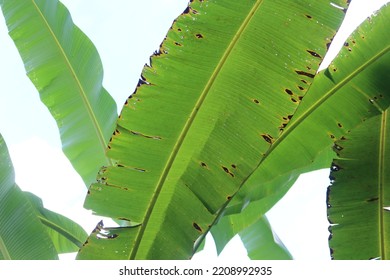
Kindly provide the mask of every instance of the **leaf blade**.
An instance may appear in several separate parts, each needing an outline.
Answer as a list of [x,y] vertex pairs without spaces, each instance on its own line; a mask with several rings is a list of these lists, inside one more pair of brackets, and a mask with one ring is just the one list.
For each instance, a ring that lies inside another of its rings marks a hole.
[[[337,57],[328,68],[317,75],[311,88],[284,132],[267,154],[268,155],[237,195],[237,203],[236,208],[244,202],[262,199],[268,192],[264,193],[261,188],[255,188],[261,181],[264,189],[269,190],[273,179],[279,175],[298,174],[305,169],[309,170],[311,164],[316,158],[321,150],[331,147],[335,140],[343,138],[349,131],[358,125],[364,120],[379,114],[389,106],[390,102],[389,97],[385,94],[378,94],[378,92],[384,93],[388,92],[388,86],[385,82],[387,65],[389,65],[390,37],[385,35],[388,22],[389,7],[385,6],[376,16],[364,22],[351,36]],[[285,161],[280,155],[290,154],[289,160]]]
[[38,197],[31,193],[25,192],[26,197],[28,198],[35,211],[38,218],[46,228],[47,231],[52,240],[58,254],[78,252],[77,251],[81,248],[88,236],[84,229],[79,225],[77,223],[62,215],[49,210],[43,207],[42,200]]
[[292,256],[277,235],[273,232],[271,227],[266,217],[264,216],[252,225],[246,228],[241,232],[239,234],[242,241],[246,249],[251,260],[291,260]]
[[12,164],[3,138],[0,134],[0,227],[0,249],[2,257],[9,260],[14,259],[23,260],[42,259],[40,260],[59,259],[54,246],[38,218],[35,215],[32,207],[22,191],[15,183],[14,172]]
[[110,161],[105,155],[107,143],[115,125],[116,113],[116,104],[102,86],[103,71],[99,55],[91,42],[73,23],[70,15],[66,8],[58,1],[33,0],[25,1],[11,1],[5,0],[1,2],[2,9],[10,35],[18,49],[24,63],[27,74],[39,92],[41,100],[47,107],[56,121],[61,135],[63,150],[76,170],[83,179],[87,186],[94,181],[98,170],[103,164],[110,165]]
[[389,204],[387,167],[389,162],[386,157],[389,147],[388,135],[389,131],[389,122],[388,110],[381,115],[370,119],[349,134],[346,140],[336,142],[340,150],[338,151],[340,158],[333,160],[331,175],[332,183],[328,190],[327,200],[328,208],[328,217],[330,224],[330,237],[329,244],[333,259],[388,259],[390,248],[389,244],[390,236],[388,230],[389,214],[386,208]]
[[[343,17],[343,12],[324,3],[310,7],[310,1],[298,3],[247,0],[238,2],[224,3],[216,1],[193,1],[190,6],[174,23],[159,51],[151,59],[151,65],[145,67],[136,91],[126,103],[119,118],[117,128],[109,145],[108,155],[117,162],[116,166],[104,168],[100,171],[98,183],[91,186],[84,206],[101,215],[125,219],[141,225],[135,245],[129,252],[130,259],[189,258],[193,252],[193,245],[199,237],[206,233],[221,213],[220,209],[228,203],[240,185],[241,180],[245,178],[279,132],[283,116],[287,116],[295,111],[301,93],[289,94],[292,90],[305,92],[305,88],[299,89],[302,74],[310,80],[314,74],[303,71],[310,64],[311,72],[317,67],[326,48],[326,38],[332,35]],[[301,40],[297,42],[291,30],[300,30],[303,26],[317,34],[316,41],[322,43],[321,47],[309,39],[309,33],[298,33]],[[241,89],[249,72],[256,76],[246,90]],[[309,12],[323,22],[322,27],[303,14],[301,10]],[[282,35],[275,37],[271,33],[280,29],[285,31]],[[287,68],[284,64],[290,49],[292,53]],[[271,112],[261,103],[269,103],[276,112]],[[280,88],[277,82],[283,78],[286,88]],[[248,124],[248,130],[241,129],[243,122]],[[264,50],[258,51],[259,41]],[[108,252],[107,258],[112,258],[112,252]],[[258,117],[255,112],[264,110]],[[317,56],[307,51],[313,49]],[[158,118],[152,112],[159,111]],[[163,72],[169,70],[169,76]],[[259,130],[259,120],[262,125]],[[273,45],[266,43],[272,41]]]

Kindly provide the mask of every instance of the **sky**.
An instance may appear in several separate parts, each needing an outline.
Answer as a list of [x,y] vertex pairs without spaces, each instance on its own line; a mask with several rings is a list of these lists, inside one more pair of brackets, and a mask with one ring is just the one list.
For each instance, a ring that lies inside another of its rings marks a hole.
[[[101,218],[93,216],[82,205],[87,189],[62,152],[57,126],[46,108],[40,101],[37,92],[25,74],[22,62],[12,41],[8,36],[4,20],[0,18],[0,132],[7,143],[16,173],[16,182],[24,190],[33,192],[43,199],[45,207],[69,217],[82,225],[89,234]],[[187,0],[145,0],[141,1],[113,0],[108,6],[105,0],[62,0],[66,7],[70,10],[73,20],[94,43],[101,57],[104,69],[104,86],[116,101],[120,110],[128,96],[134,91],[144,64],[149,62],[149,57],[159,46],[173,21],[187,6]],[[290,251],[294,258],[300,260],[329,260],[328,235],[325,199],[326,189],[329,184],[328,170],[302,175],[284,198],[267,214],[274,230]],[[353,0],[346,17],[348,21],[335,39],[331,50],[333,54],[337,52],[350,32],[373,11],[388,1],[382,0]],[[245,249],[241,247],[239,239],[235,238],[219,258],[226,259],[238,258],[242,260],[246,258]],[[216,258],[212,240],[208,238],[207,250],[193,259]],[[327,56],[324,63],[329,63],[331,58]]]

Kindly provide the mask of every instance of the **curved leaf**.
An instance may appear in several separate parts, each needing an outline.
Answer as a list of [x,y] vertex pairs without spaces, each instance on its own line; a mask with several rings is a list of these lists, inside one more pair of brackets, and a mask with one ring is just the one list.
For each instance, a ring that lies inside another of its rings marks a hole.
[[239,233],[242,241],[248,253],[248,256],[253,260],[289,260],[293,258],[282,242],[274,232],[273,232],[267,219],[264,215],[263,217],[254,224],[248,227]]
[[115,103],[102,86],[103,71],[99,55],[91,42],[73,23],[70,15],[66,8],[57,0],[1,0],[0,4],[11,36],[15,43],[23,60],[27,74],[38,90],[42,101],[47,107],[55,119],[60,131],[64,151],[74,167],[88,186],[96,179],[96,174],[101,166],[111,164],[110,160],[104,155],[108,140],[114,129],[115,121],[117,116]]
[[[254,170],[298,106],[314,75],[329,43],[344,15],[343,11],[333,6],[327,1],[277,1],[263,0],[227,1],[210,0],[206,1],[194,1],[174,23],[159,51],[151,59],[150,66],[145,67],[137,90],[127,101],[121,113],[116,130],[109,145],[108,156],[116,162],[115,166],[101,169],[98,183],[91,186],[84,207],[94,210],[97,214],[130,221],[141,226],[127,229],[132,237],[127,254],[120,257],[132,259],[186,259],[191,257],[198,238],[206,233],[218,218],[224,208],[250,174]],[[106,246],[99,257],[113,258],[116,254]],[[79,256],[88,256],[89,243],[83,247]],[[344,1],[335,1],[341,6],[345,5]]]
[[390,253],[390,194],[389,159],[388,154],[390,150],[390,121],[389,112],[385,111],[382,115],[370,119],[354,130],[344,139],[336,143],[337,151],[341,158],[333,160],[332,171],[330,177],[333,183],[328,189],[327,203],[328,207],[328,218],[331,224],[329,229],[331,233],[329,244],[331,248],[332,259],[389,259]]
[[250,204],[242,213],[227,215],[221,218],[216,225],[212,227],[211,232],[214,238],[217,251],[219,255],[226,245],[235,235],[239,234],[248,252],[248,256],[252,259],[292,259],[291,255],[278,238],[273,232],[267,218],[261,214],[262,201],[257,201]]
[[388,32],[390,7],[385,5],[375,16],[365,21],[350,37],[337,57],[327,69],[316,75],[313,84],[281,136],[275,141],[259,164],[257,169],[245,183],[229,206],[228,212],[236,213],[237,209],[241,209],[251,201],[262,199],[266,201],[269,196],[280,192],[279,188],[285,188],[285,185],[275,184],[274,181],[283,176],[294,176],[310,168],[311,163],[319,156],[319,151],[331,148],[335,141],[344,137],[352,129],[358,125],[364,120],[379,114],[389,106],[390,100],[388,78],[390,59],[390,37]]
[[51,238],[54,245],[58,254],[67,253],[77,252],[81,248],[83,244],[87,239],[88,235],[82,227],[73,221],[66,217],[62,215],[49,210],[43,207],[43,204],[41,199],[33,194],[25,192],[25,194],[34,208],[37,216],[42,223],[45,226],[48,233]]
[[[240,204],[238,208],[230,207],[212,228],[211,232],[213,235],[218,253],[220,253],[231,239],[240,232],[245,230],[247,235],[254,234],[258,234],[258,228],[255,224],[259,222],[267,211],[279,201],[281,197],[283,197],[298,178],[300,174],[297,171],[297,175],[286,174],[288,176],[280,176],[272,180],[272,184],[267,185],[271,188],[275,190],[260,200],[255,200],[244,206],[243,208]],[[331,150],[326,149],[319,154],[314,162],[309,166],[304,168],[302,172],[308,172],[324,168],[328,168],[331,164],[334,154]],[[250,233],[250,227],[256,232]],[[263,257],[266,254],[265,251]]]
[[0,134],[0,259],[12,259],[27,260],[40,259],[44,260],[51,259],[58,259],[58,256],[51,240],[40,220],[37,217],[34,210],[25,195],[15,183],[14,172],[12,164],[3,138]]

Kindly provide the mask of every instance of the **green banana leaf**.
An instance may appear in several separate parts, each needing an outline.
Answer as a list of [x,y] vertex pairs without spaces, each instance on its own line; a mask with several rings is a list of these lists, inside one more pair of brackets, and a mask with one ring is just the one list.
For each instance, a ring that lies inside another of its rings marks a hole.
[[34,209],[25,195],[15,183],[15,177],[13,168],[6,145],[2,136],[0,134],[0,259],[10,260],[14,259],[23,260],[41,259],[40,260],[58,259],[57,253],[50,237],[45,228],[35,213]]
[[227,215],[221,218],[216,225],[212,227],[211,232],[214,237],[217,253],[220,254],[230,240],[238,233],[248,252],[248,256],[252,259],[292,259],[291,255],[278,238],[276,234],[272,232],[271,227],[266,217],[261,215],[258,209],[261,205],[261,200],[250,204],[242,213]]
[[[319,151],[331,148],[336,140],[343,139],[347,133],[366,119],[382,113],[390,104],[389,88],[390,42],[390,36],[388,29],[390,22],[390,6],[384,6],[376,15],[368,19],[351,35],[338,55],[328,68],[316,75],[313,83],[301,104],[282,134],[272,145],[257,168],[244,184],[228,207],[226,213],[236,213],[241,210],[252,201],[274,199],[273,196],[286,186],[280,183],[279,177],[289,176],[293,178],[301,173],[312,169],[311,165],[319,155]],[[290,184],[287,180],[285,184]]]
[[[119,257],[126,259],[189,259],[205,235],[222,214],[223,210],[241,186],[253,172],[282,132],[310,85],[329,44],[344,16],[344,11],[326,1],[222,1],[194,1],[173,24],[159,51],[152,56],[150,65],[145,67],[137,90],[127,101],[119,117],[118,124],[106,154],[117,164],[101,168],[97,183],[92,185],[86,198],[85,207],[93,210],[97,214],[131,222],[131,226],[117,229],[98,227],[78,254],[79,259],[100,258],[118,258],[118,250],[109,245],[123,243],[126,249]],[[337,5],[345,7],[345,1],[334,1]],[[96,247],[105,248],[96,254]]]
[[[259,234],[258,231],[261,227],[254,225],[257,223],[263,224],[261,220],[266,212],[279,201],[281,197],[283,197],[296,181],[300,175],[291,176],[289,173],[288,176],[280,176],[272,182],[275,187],[276,191],[266,196],[262,199],[250,202],[244,209],[237,209],[237,213],[233,213],[226,211],[222,217],[218,221],[211,229],[211,233],[213,234],[218,255],[233,237],[239,233],[250,227],[257,231],[255,234]],[[304,169],[304,172],[308,172],[329,167],[334,157],[334,153],[330,150],[326,149],[319,154],[314,162],[309,167]],[[258,247],[259,250],[258,254],[262,254],[266,258],[262,247]],[[266,236],[270,230],[265,227],[265,234]],[[252,249],[250,253],[255,254],[254,249]],[[275,252],[270,252],[270,256]],[[233,209],[230,206],[230,211]]]
[[292,256],[282,242],[278,237],[272,230],[267,218],[264,216],[254,224],[246,228],[239,233],[241,239],[248,253],[248,257],[253,260],[291,260]]
[[25,194],[34,208],[37,216],[46,228],[47,231],[52,240],[58,254],[69,253],[77,252],[82,246],[88,237],[88,235],[84,229],[79,225],[73,221],[62,215],[49,210],[43,207],[42,199],[31,193],[25,192]]
[[335,148],[340,158],[333,160],[331,176],[332,184],[328,189],[328,219],[331,224],[329,245],[331,249],[332,259],[390,259],[390,174],[388,170],[390,145],[390,120],[388,109],[382,115],[369,119],[348,135],[344,139],[337,142]]
[[90,40],[74,25],[67,9],[58,0],[1,0],[0,4],[6,21],[9,32],[22,58],[27,74],[39,92],[42,101],[50,111],[57,123],[60,132],[64,152],[87,186],[96,180],[96,175],[100,167],[104,165],[110,165],[111,161],[105,155],[105,151],[108,141],[114,130],[117,115],[115,102],[102,86],[103,71],[99,55]]

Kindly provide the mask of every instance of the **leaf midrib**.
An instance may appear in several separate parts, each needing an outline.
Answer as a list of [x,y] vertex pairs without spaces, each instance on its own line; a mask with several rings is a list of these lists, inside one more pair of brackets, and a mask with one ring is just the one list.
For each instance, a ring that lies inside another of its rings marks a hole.
[[198,100],[185,124],[175,145],[170,155],[157,184],[156,189],[150,203],[140,230],[136,238],[130,257],[130,259],[135,259],[142,239],[151,216],[159,196],[161,192],[167,177],[183,143],[199,111],[211,88],[224,65],[237,42],[249,23],[253,16],[264,0],[257,0],[257,1],[252,8],[235,34],[231,42],[226,49],[207,83],[204,88]]
[[[312,113],[317,109],[329,98],[334,94],[341,88],[361,72],[372,64],[384,55],[390,50],[390,44],[388,46],[368,60],[349,75],[348,75],[331,89],[327,92],[316,102],[311,106],[303,113],[293,122],[294,116],[292,119],[290,125],[287,125],[284,131],[275,141],[258,164],[249,175],[245,178],[236,192],[232,197],[233,198],[238,192],[246,183],[249,179],[263,163],[281,142]],[[231,200],[225,203],[222,207],[218,213],[216,218],[211,225],[212,226],[218,221],[221,215],[225,212],[223,211],[228,205]],[[201,241],[203,241],[204,237],[209,232],[209,228],[201,237]]]
[[[103,151],[104,152],[108,144],[105,139],[104,135],[90,103],[88,100],[87,94],[72,65],[70,62],[66,53],[50,25],[46,19],[44,15],[37,4],[36,4],[35,0],[32,0],[33,5],[47,28],[59,50],[64,60],[66,65],[75,81],[82,100],[92,124],[95,130],[98,140]],[[112,161],[107,157],[105,157],[109,165],[112,165]],[[59,1],[57,5],[62,5]]]
[[295,128],[299,126],[307,117],[320,107],[325,101],[331,97],[341,88],[360,73],[384,55],[390,50],[390,44],[388,46],[368,60],[359,67],[349,75],[348,75],[327,92],[316,102],[311,106],[296,119],[293,122],[294,116],[291,121],[291,124],[287,126],[283,133],[278,137],[255,168],[246,178],[242,183],[239,189],[244,185],[265,160],[267,160],[269,156],[289,134],[293,132]]
[[12,260],[12,259],[3,240],[1,236],[0,237],[0,251],[2,254],[5,260]]
[[42,215],[38,215],[39,220],[46,226],[59,234],[65,238],[79,248],[81,248],[83,244],[83,242],[81,241],[74,235],[70,232],[66,230],[66,229],[55,223],[54,223],[43,216]]
[[335,94],[338,90],[344,86],[351,80],[376,61],[384,55],[390,50],[390,46],[386,46],[382,51],[375,55],[365,63],[364,63],[349,75],[348,75],[331,89],[327,92],[316,102],[311,106],[302,114],[294,121],[292,122],[290,126],[288,124],[285,130],[281,135],[270,148],[256,169],[260,166],[260,165],[277,146],[298,126],[311,114],[320,107],[324,102]]
[[384,202],[384,198],[385,192],[384,194],[385,180],[385,159],[386,143],[387,121],[387,110],[383,112],[381,120],[380,134],[379,157],[379,166],[378,175],[379,179],[378,181],[379,201],[378,205],[379,221],[380,245],[379,243],[380,249],[380,256],[382,260],[386,260],[387,256],[386,257],[385,235],[384,208],[383,210]]

